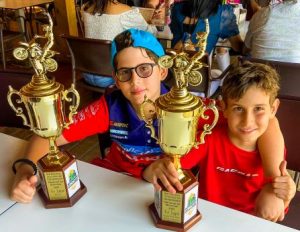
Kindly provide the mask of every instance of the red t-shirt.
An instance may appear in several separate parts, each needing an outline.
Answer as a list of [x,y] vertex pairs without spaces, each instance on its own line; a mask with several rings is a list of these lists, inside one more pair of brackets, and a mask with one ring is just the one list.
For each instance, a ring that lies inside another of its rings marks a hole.
[[197,165],[199,166],[199,197],[212,202],[219,204],[241,211],[252,214],[254,212],[255,200],[260,191],[265,183],[264,179],[262,163],[258,151],[248,152],[240,149],[231,143],[227,135],[227,125],[222,125],[217,127],[216,127],[211,135],[206,136],[204,144],[200,145],[198,149],[193,149],[181,159],[181,164],[184,169],[189,169]]

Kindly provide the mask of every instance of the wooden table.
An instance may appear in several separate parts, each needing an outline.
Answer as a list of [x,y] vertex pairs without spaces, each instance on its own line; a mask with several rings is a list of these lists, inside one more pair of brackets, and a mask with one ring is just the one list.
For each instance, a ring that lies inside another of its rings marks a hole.
[[39,5],[53,2],[55,0],[0,0],[0,8],[15,9],[19,9],[27,7],[35,6]]
[[[101,231],[118,232],[122,231],[139,232],[162,232],[166,230],[157,229],[154,225],[148,209],[148,205],[153,202],[154,196],[152,185],[143,181],[118,173],[107,170],[84,162],[78,161],[80,176],[81,180],[87,187],[88,191],[72,208],[52,209],[45,209],[37,194],[34,198],[32,203],[28,204],[15,204],[2,214],[0,216],[0,225],[1,231],[15,231],[32,232],[36,231],[51,232],[55,231],[60,232],[73,231],[71,232],[94,231]],[[199,209],[203,216],[200,222],[190,229],[189,232],[199,232],[203,231],[216,232],[233,232],[237,231],[250,232],[254,231],[275,232],[290,232],[296,230],[234,210],[203,200],[199,200]],[[0,162],[1,166],[0,173],[0,187],[1,191],[0,202],[9,201],[7,195],[2,193],[7,191],[7,184],[13,177],[10,167],[12,160],[19,156],[26,142],[0,133]]]

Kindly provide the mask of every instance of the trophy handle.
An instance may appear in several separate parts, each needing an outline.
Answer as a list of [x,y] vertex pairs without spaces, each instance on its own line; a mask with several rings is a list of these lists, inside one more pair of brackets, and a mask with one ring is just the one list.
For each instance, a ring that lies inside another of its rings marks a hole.
[[17,116],[21,117],[23,120],[23,125],[31,128],[31,125],[29,124],[27,119],[23,112],[23,109],[21,107],[17,107],[13,104],[12,99],[13,94],[17,94],[15,95],[19,96],[19,99],[16,99],[16,103],[21,104],[21,103],[25,104],[24,103],[22,100],[20,93],[14,89],[9,85],[9,91],[7,95],[7,99],[9,104],[11,108],[15,111],[16,115]]
[[[74,84],[72,84],[70,88],[67,90],[63,91],[63,100],[70,102],[74,99],[73,104],[72,103],[69,107],[70,111],[68,117],[68,122],[65,121],[65,119],[64,119],[64,123],[63,127],[66,128],[68,128],[71,123],[72,125],[73,121],[73,115],[77,114],[77,110],[79,106],[80,101],[80,97],[78,91],[74,88]],[[66,96],[70,93],[74,94],[73,98]]]
[[153,125],[153,121],[156,117],[156,107],[154,102],[150,99],[149,100],[145,94],[144,99],[140,107],[140,111],[141,117],[145,122],[146,124],[145,126],[150,129],[151,135],[151,137],[158,141],[158,139],[155,134],[155,129]]
[[211,100],[211,101],[208,106],[204,106],[201,111],[200,113],[200,117],[206,120],[209,118],[209,117],[204,114],[207,110],[212,110],[214,114],[214,119],[210,126],[210,124],[204,124],[203,129],[203,131],[200,136],[200,142],[195,143],[197,148],[197,145],[202,144],[204,143],[204,139],[207,134],[211,134],[213,129],[217,123],[218,122],[219,114],[218,110],[215,104],[215,100]]

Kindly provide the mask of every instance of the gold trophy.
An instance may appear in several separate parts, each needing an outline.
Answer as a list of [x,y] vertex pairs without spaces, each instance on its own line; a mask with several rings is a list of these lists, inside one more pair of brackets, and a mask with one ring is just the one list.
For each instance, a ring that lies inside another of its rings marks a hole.
[[[46,75],[47,71],[54,72],[58,66],[56,61],[52,58],[57,52],[50,50],[54,43],[53,30],[53,21],[48,13],[49,25],[44,25],[42,30],[46,33],[42,36],[37,35],[28,43],[20,42],[21,46],[14,49],[13,54],[16,59],[21,60],[29,59],[34,69],[35,73],[29,83],[21,88],[20,91],[16,91],[10,85],[7,98],[11,107],[16,113],[16,115],[22,117],[24,125],[29,127],[36,134],[44,138],[49,139],[49,153],[40,159],[37,163],[41,183],[41,187],[38,192],[46,208],[51,208],[70,207],[78,201],[86,192],[86,188],[80,180],[76,161],[74,156],[65,151],[60,151],[55,142],[56,138],[61,135],[63,128],[67,128],[72,122],[72,116],[77,113],[76,111],[79,105],[80,97],[73,84],[69,90],[64,90],[64,86],[53,79],[48,79]],[[65,115],[65,105],[66,101],[69,105],[69,110],[68,119]],[[35,39],[47,40],[42,47]],[[25,105],[26,113],[22,111]],[[16,105],[12,102],[16,100]]]
[[[178,173],[179,179],[183,186],[183,190],[179,191],[175,194],[169,193],[165,188],[161,191],[155,192],[155,202],[149,206],[151,214],[157,227],[177,231],[186,231],[202,218],[197,209],[198,193],[198,184],[197,180],[190,170],[181,170],[180,157],[188,153],[191,148],[203,143],[205,135],[211,133],[212,128],[216,125],[219,115],[214,100],[206,107],[201,100],[201,99],[191,94],[187,89],[188,84],[195,86],[202,82],[202,76],[199,70],[206,65],[199,61],[205,53],[206,42],[209,31],[208,21],[206,19],[206,32],[201,32],[197,34],[198,43],[192,46],[199,47],[199,51],[190,56],[184,49],[192,44],[183,43],[183,49],[179,52],[172,51],[169,55],[162,56],[157,63],[164,68],[171,68],[175,76],[176,85],[171,88],[170,92],[159,97],[155,103],[146,97],[140,108],[142,118],[146,122],[146,126],[150,128],[152,137],[156,138],[165,155],[170,156]],[[196,141],[197,126],[199,118],[208,119],[204,114],[208,110],[212,110],[214,114],[214,119],[211,125],[207,124],[203,125],[203,130],[200,136],[200,141]],[[156,116],[158,120],[158,138],[155,137],[155,132],[152,122]]]

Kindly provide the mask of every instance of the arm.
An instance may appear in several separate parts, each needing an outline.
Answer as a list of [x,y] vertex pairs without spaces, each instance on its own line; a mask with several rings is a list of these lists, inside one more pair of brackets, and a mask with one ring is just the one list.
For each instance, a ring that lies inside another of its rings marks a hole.
[[237,35],[230,37],[229,38],[230,43],[233,50],[237,52],[242,53],[243,51],[244,43],[239,33],[238,35]]
[[[33,175],[32,167],[23,163],[17,166],[17,170],[12,187],[10,195],[10,198],[15,201],[23,203],[27,203],[31,202],[36,190],[36,185],[38,180],[37,176]],[[32,160],[35,163],[46,154],[49,150],[49,144],[48,140],[40,137],[34,134],[28,144],[25,155],[26,154],[25,158]],[[60,145],[66,144],[68,142],[61,135],[57,140],[57,144]]]
[[284,209],[285,209],[283,200],[278,198],[274,193],[273,189],[271,185],[272,184],[266,184],[261,191],[256,199],[255,210],[255,215],[274,222],[281,221],[284,219]]
[[250,6],[252,9],[254,15],[258,10],[262,9],[261,8],[258,3],[254,0],[250,0]]
[[284,158],[284,141],[283,136],[281,132],[277,118],[273,118],[275,119],[271,119],[268,127],[266,131],[258,140],[258,148],[261,155],[262,162],[264,170],[264,173],[266,177],[270,177],[281,176],[280,170],[279,168],[280,164]]
[[172,193],[176,193],[176,189],[181,190],[183,187],[178,178],[178,175],[174,165],[168,157],[164,157],[156,161],[151,164],[144,170],[143,174],[143,178],[147,181],[153,184],[156,191],[157,191],[161,190],[161,186],[158,180],[160,180],[161,184],[170,192]]
[[[266,131],[258,140],[258,148],[260,152],[265,176],[269,177],[282,176],[279,168],[280,164],[284,158],[284,142],[282,134],[280,130],[278,120],[275,118],[271,119],[268,127]],[[256,215],[265,219],[270,220],[275,222],[283,220],[284,214],[285,202],[281,199],[277,197],[271,183],[267,183],[261,191],[256,200],[256,207],[255,211]]]
[[148,0],[145,2],[145,6],[143,7],[150,8],[155,8],[159,5],[160,1],[158,0]]
[[[154,185],[154,187],[157,191],[161,190],[161,183],[168,191],[172,193],[176,193],[176,189],[177,190],[181,191],[183,188],[182,184],[179,180],[177,170],[176,170],[171,157],[167,156],[159,159],[151,164],[144,170],[143,174],[143,178]],[[208,141],[204,144],[200,144],[197,148],[192,148],[185,156],[181,157],[180,162],[183,169],[190,169],[199,164],[200,160],[206,156],[207,152],[207,147]],[[198,136],[198,140],[200,139]]]
[[286,170],[286,162],[282,160],[284,160],[284,140],[279,125],[278,120],[275,118],[271,119],[268,127],[266,131],[258,140],[258,148],[260,152],[265,176],[273,178],[273,190],[276,196],[284,200],[285,207],[287,207],[292,198],[295,196],[296,186],[292,179]]
[[272,184],[274,191],[277,197],[283,200],[284,200],[285,209],[289,204],[292,198],[295,196],[296,192],[296,185],[295,183],[287,171],[286,167],[287,163],[285,160],[281,162],[280,167],[281,176],[275,177]]
[[[65,129],[62,135],[56,139],[56,144],[60,146],[73,141],[77,141],[84,138],[88,136],[107,131],[109,124],[109,115],[107,106],[106,101],[104,95],[100,99],[89,105],[81,110],[78,114],[74,115],[74,123],[70,125],[69,129]],[[32,168],[26,164],[21,164],[16,167],[17,171],[11,191],[11,199],[20,202],[25,203],[29,203],[32,199],[35,192],[35,186],[37,182],[37,176],[34,176]],[[36,135],[34,135],[29,142],[25,153],[26,155],[24,158],[30,159],[35,163],[49,151],[49,141]]]

